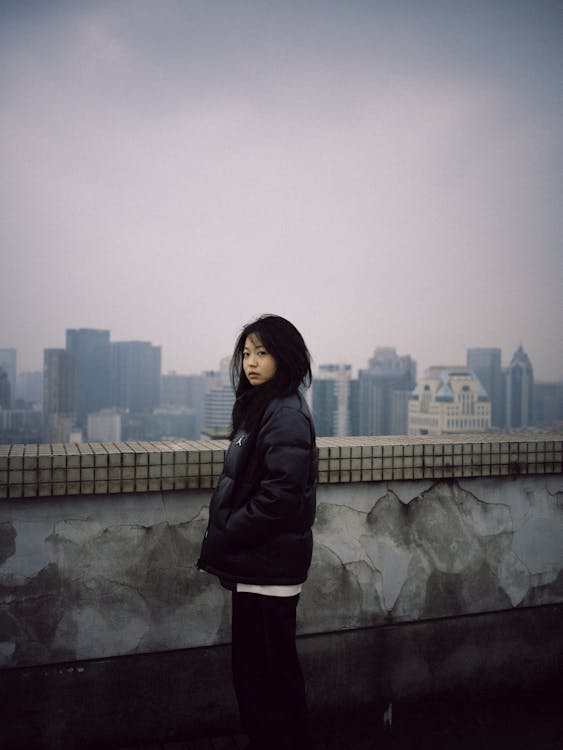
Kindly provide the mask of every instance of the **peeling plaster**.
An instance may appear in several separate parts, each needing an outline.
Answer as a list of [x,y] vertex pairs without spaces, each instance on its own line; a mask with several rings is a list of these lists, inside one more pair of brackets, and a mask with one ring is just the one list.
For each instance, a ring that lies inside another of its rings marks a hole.
[[563,566],[563,547],[562,543],[563,527],[563,516],[559,524],[553,519],[545,517],[531,518],[514,536],[513,547],[514,552],[532,574],[551,573],[553,581]]
[[392,481],[388,483],[388,487],[399,499],[402,503],[407,504],[427,491],[433,486],[434,481],[406,481]]
[[562,488],[562,480],[558,477],[546,477],[540,480],[533,477],[507,477],[505,481],[500,481],[496,478],[479,478],[471,480],[459,480],[460,488],[469,491],[486,504],[501,504],[509,508],[512,518],[513,530],[515,531],[521,528],[526,522],[531,513],[536,513],[539,505],[549,501],[549,496],[554,495],[556,487]]
[[[316,543],[321,544],[332,550],[343,564],[361,560],[362,555],[361,536],[367,532],[366,520],[367,514],[350,508],[346,506],[338,506],[321,504],[318,509],[317,518],[314,531]],[[337,535],[334,530],[338,529]]]
[[13,554],[8,556],[0,568],[0,585],[13,586],[22,586],[49,563],[49,554],[44,544],[46,533],[45,525],[42,521],[14,520],[12,525],[15,536],[15,548]]
[[377,615],[381,616],[383,612],[381,601],[382,597],[381,593],[383,589],[381,572],[373,569],[364,559],[359,561],[347,564],[346,568],[356,579],[360,588],[362,597],[361,606],[361,612],[369,616]]
[[367,513],[371,510],[381,497],[387,493],[387,483],[383,482],[367,484],[358,483],[346,485],[346,492],[343,494],[341,485],[322,485],[322,505],[344,505],[352,510]]
[[512,606],[516,606],[523,601],[527,593],[531,583],[530,572],[516,554],[510,552],[500,560],[497,568],[497,572],[499,583],[510,599]]
[[405,582],[412,555],[409,551],[396,545],[391,539],[378,539],[364,535],[360,540],[364,547],[370,560],[381,575],[383,580],[383,599],[386,610],[391,611]]
[[423,554],[421,550],[415,548],[409,564],[406,577],[393,609],[393,616],[399,621],[407,619],[420,619],[425,606],[428,580],[432,571],[432,567],[427,557]]
[[[378,592],[385,609],[398,619],[415,619],[423,614],[429,617],[448,614],[448,600],[455,611],[475,612],[492,607],[516,606],[524,600],[533,584],[531,573],[513,549],[513,519],[510,506],[499,502],[493,503],[480,500],[484,489],[482,481],[464,482],[462,487],[454,482],[418,483],[421,494],[405,505],[394,491],[399,483],[389,483],[387,493],[374,493],[376,500],[364,523],[363,514],[353,514],[347,506],[337,504],[337,493],[332,489],[330,511],[321,511],[317,537],[350,568],[360,557],[357,546],[359,540],[370,568],[379,573],[381,580]],[[525,504],[544,513],[551,503],[539,482],[525,482],[524,492],[534,491],[533,502],[524,498]],[[441,586],[427,588],[430,580],[437,582],[436,574],[448,576],[449,593],[444,600]],[[511,493],[494,493],[494,500],[508,499],[514,508],[514,483],[510,482]],[[550,568],[544,569],[542,581],[552,581],[553,575]],[[410,492],[404,493],[403,498],[408,497],[415,483],[411,483]],[[558,531],[554,533],[559,540],[562,534]]]

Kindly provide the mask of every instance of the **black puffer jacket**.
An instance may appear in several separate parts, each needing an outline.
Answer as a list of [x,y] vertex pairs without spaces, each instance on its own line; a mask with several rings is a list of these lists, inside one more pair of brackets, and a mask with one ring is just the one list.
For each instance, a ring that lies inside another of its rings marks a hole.
[[223,472],[211,499],[209,525],[203,541],[198,567],[218,576],[226,584],[239,583],[285,585],[301,583],[306,579],[312,556],[312,527],[316,510],[315,489],[317,470],[317,453],[313,422],[308,408],[300,394],[272,399],[255,434],[240,431],[234,436],[226,455]]

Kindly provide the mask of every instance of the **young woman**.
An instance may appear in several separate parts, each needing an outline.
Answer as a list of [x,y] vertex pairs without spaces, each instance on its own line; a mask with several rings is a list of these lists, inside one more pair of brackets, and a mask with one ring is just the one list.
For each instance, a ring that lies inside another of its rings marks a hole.
[[304,683],[296,649],[296,606],[311,562],[317,464],[314,425],[299,386],[311,383],[310,356],[301,334],[290,322],[279,316],[267,315],[245,326],[237,341],[231,363],[231,378],[236,392],[231,443],[226,455],[223,472],[211,500],[209,525],[203,541],[199,567],[219,577],[223,585],[232,590],[232,656],[233,678],[243,728],[249,737],[251,750],[308,750],[311,746],[308,724]]

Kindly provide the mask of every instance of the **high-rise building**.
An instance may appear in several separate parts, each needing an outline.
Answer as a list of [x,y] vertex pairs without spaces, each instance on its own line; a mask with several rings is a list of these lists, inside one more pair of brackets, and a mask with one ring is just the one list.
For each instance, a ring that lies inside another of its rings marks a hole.
[[193,414],[195,436],[199,437],[203,427],[204,417],[204,398],[205,388],[203,375],[184,375],[173,373],[169,373],[161,377],[161,407],[165,409],[170,413],[170,409],[179,409],[182,415],[187,407]]
[[109,330],[84,329],[66,329],[66,351],[72,356],[74,372],[74,400],[76,421],[79,426],[86,427],[87,423],[87,415],[111,406],[111,358],[110,335]]
[[359,420],[359,382],[357,378],[350,380],[349,412],[349,434],[353,436],[357,436],[361,434]]
[[491,421],[493,426],[500,428],[505,427],[505,405],[504,382],[501,361],[501,348],[469,348],[467,352],[467,369],[473,371],[485,389],[491,402]]
[[232,410],[234,404],[235,398],[233,390],[230,385],[224,385],[211,389],[205,396],[204,423],[203,434],[214,439],[225,439],[231,434]]
[[0,409],[5,410],[9,410],[11,406],[11,388],[7,372],[0,365]]
[[26,372],[24,371],[17,374],[16,397],[16,401],[22,402],[27,405],[32,404],[41,405],[43,398],[43,372],[39,371],[35,372]]
[[204,386],[205,390],[204,401],[204,419],[203,434],[213,439],[223,439],[230,436],[232,420],[232,410],[235,399],[235,394],[229,379],[229,358],[222,358],[219,372],[213,371],[204,373]]
[[161,376],[160,399],[160,405],[164,407],[184,407],[188,406],[189,376],[172,372]]
[[112,406],[136,412],[150,412],[160,404],[161,347],[157,347],[148,342],[134,341],[111,343],[111,398]]
[[187,389],[188,394],[187,401],[187,406],[192,409],[193,409],[198,419],[203,420],[204,400],[205,387],[204,386],[204,379],[202,375],[197,374],[188,376]]
[[44,419],[43,438],[46,442],[67,442],[70,438],[73,422],[75,398],[74,377],[74,365],[72,357],[65,349],[44,349],[43,389],[43,415]]
[[528,356],[520,345],[512,358],[506,374],[506,429],[511,430],[527,427],[534,424],[533,415],[533,404],[534,378],[532,365]]
[[434,435],[464,432],[481,432],[491,429],[491,404],[484,388],[474,373],[462,367],[430,367],[419,381],[409,400],[408,435]]
[[161,385],[160,406],[176,406],[193,408],[196,412],[199,406],[203,414],[203,403],[205,390],[204,383],[204,375],[193,374],[191,375],[184,375],[173,372],[161,376]]
[[0,350],[0,367],[6,374],[9,385],[10,395],[10,404],[7,408],[14,404],[15,400],[17,368],[17,352],[15,348],[4,348]]
[[74,412],[74,397],[75,393],[74,384],[74,370],[72,356],[64,349],[44,349],[43,389],[43,411],[45,415],[56,414],[71,416]]
[[[359,371],[359,392],[358,396],[359,408],[359,434],[364,435],[379,435],[406,434],[408,421],[408,397],[416,385],[416,363],[409,355],[399,356],[394,348],[388,347],[375,348],[374,356],[369,360],[367,369]],[[404,396],[398,396],[396,392],[403,392]]]
[[345,436],[350,434],[350,428],[351,416],[350,412],[351,402],[351,364],[327,364],[320,366],[312,384],[312,412],[317,436]]
[[408,416],[409,402],[412,390],[392,390],[391,395],[390,435],[404,435],[408,434]]
[[535,426],[553,429],[563,429],[563,382],[535,382],[533,399],[534,409],[534,422]]

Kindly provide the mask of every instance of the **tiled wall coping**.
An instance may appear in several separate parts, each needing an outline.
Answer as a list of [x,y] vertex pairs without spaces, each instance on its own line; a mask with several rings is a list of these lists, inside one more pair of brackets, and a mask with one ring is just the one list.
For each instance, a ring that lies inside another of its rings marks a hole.
[[[196,441],[174,440],[160,442],[0,445],[0,498],[10,498],[162,491],[213,488],[222,470],[227,441]],[[563,433],[516,433],[511,434],[462,434],[433,437],[412,437],[408,436],[319,438],[319,483],[375,482],[380,481],[503,476],[525,474],[563,474]]]

